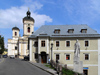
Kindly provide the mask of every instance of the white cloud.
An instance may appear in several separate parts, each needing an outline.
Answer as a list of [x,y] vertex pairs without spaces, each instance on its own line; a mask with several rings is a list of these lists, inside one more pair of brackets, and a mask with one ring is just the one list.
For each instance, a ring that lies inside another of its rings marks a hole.
[[35,19],[35,27],[38,27],[45,24],[45,22],[52,22],[52,19],[48,16],[44,14],[39,14],[38,15],[37,10],[41,9],[43,5],[37,2],[33,2],[30,0],[29,3],[30,1],[30,5],[26,4],[27,2],[22,6],[18,7],[12,7],[8,9],[0,9],[0,28],[11,28],[15,26],[20,27],[18,28],[23,28],[23,24],[22,19],[26,16],[26,12],[27,12],[29,6],[31,12],[31,16]]

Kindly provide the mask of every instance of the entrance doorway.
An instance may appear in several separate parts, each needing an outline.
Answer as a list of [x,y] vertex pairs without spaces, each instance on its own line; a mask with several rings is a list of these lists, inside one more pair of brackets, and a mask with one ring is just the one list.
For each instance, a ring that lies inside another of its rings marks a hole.
[[88,75],[88,70],[84,69],[83,71],[84,75]]
[[46,52],[41,52],[41,63],[47,63],[47,57]]

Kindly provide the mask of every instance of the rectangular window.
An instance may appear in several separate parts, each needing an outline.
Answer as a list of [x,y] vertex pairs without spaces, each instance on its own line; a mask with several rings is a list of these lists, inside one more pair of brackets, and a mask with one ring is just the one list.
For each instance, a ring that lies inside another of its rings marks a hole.
[[45,47],[45,41],[41,41],[41,47]]
[[59,54],[56,54],[56,60],[59,60]]
[[70,54],[66,54],[66,60],[70,60]]
[[59,47],[59,41],[56,41],[56,47]]
[[89,60],[89,54],[85,54],[85,60]]
[[15,50],[17,50],[17,47],[15,45]]
[[66,41],[66,47],[69,47],[70,45],[70,41]]
[[85,47],[89,46],[89,42],[87,41],[85,41]]

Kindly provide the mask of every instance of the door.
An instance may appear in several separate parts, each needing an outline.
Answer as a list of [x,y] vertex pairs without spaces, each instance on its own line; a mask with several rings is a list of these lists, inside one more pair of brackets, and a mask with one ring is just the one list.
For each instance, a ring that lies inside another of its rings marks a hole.
[[47,63],[47,59],[46,52],[41,52],[41,63]]
[[84,75],[88,75],[88,70],[83,70]]

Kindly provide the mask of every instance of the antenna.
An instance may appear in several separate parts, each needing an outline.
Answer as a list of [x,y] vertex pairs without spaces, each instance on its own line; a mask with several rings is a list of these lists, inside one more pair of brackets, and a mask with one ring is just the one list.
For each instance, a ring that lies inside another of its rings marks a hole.
[[28,10],[29,12],[29,8],[28,6]]

